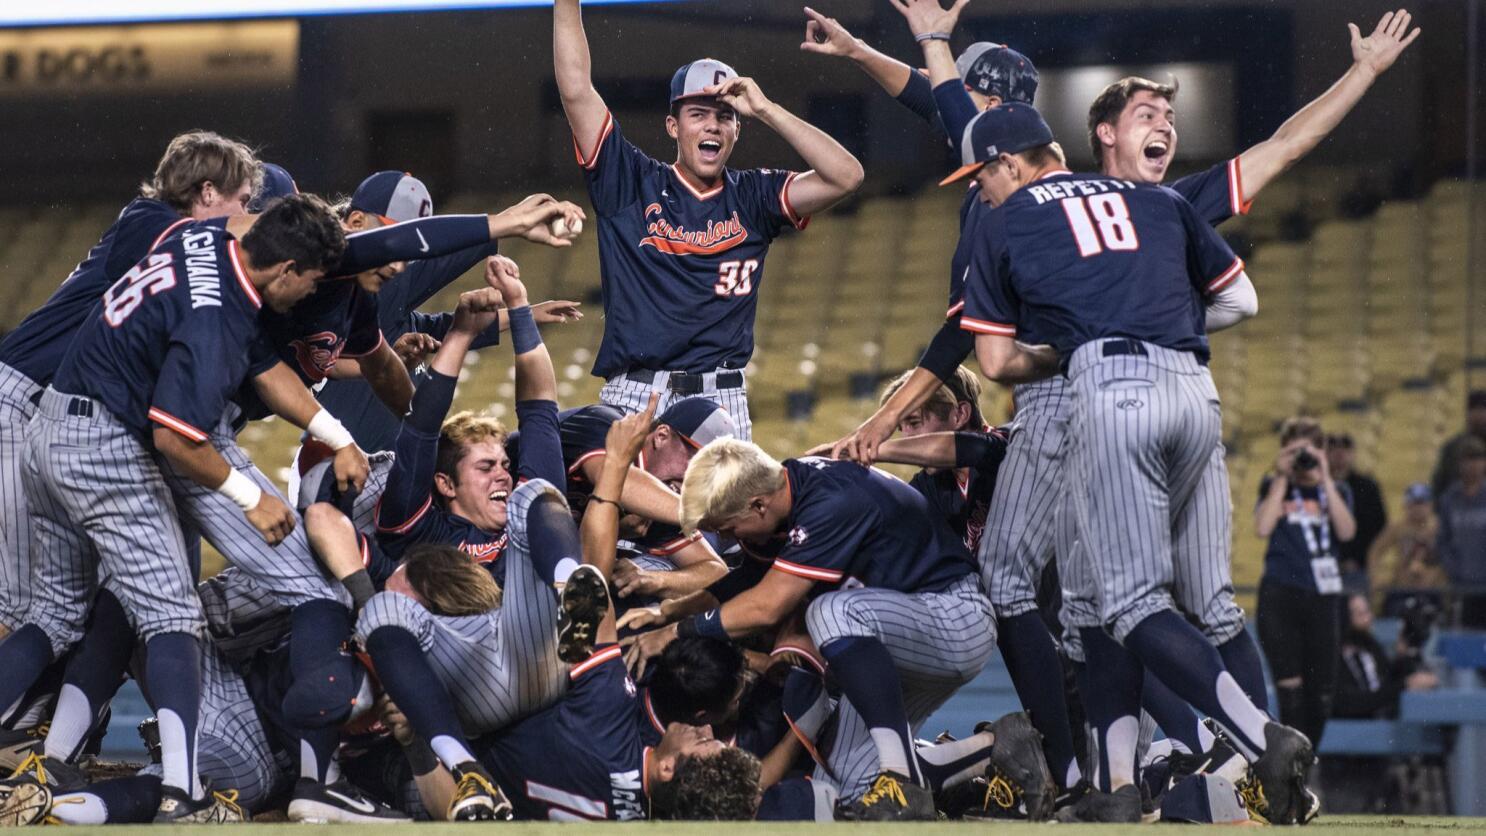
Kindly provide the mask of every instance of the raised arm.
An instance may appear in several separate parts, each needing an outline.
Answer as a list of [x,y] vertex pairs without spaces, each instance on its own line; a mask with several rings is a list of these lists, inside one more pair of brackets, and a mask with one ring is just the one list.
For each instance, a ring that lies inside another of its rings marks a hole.
[[535,321],[525,285],[521,282],[519,266],[512,260],[503,256],[495,256],[486,261],[486,278],[489,285],[499,291],[506,304],[509,321],[513,324],[513,338],[515,357],[515,398],[517,402],[557,400],[555,373],[549,353],[537,332]]
[[608,108],[592,84],[591,58],[582,20],[579,0],[555,0],[553,16],[553,50],[555,75],[564,110],[581,156],[587,160],[596,152]]
[[800,50],[822,55],[846,58],[854,63],[886,92],[895,97],[901,95],[910,81],[915,70],[907,65],[880,52],[852,34],[838,20],[826,16],[808,6],[804,8],[807,19],[805,35]]
[[1348,23],[1354,62],[1339,80],[1320,96],[1309,103],[1282,124],[1271,138],[1244,151],[1239,158],[1244,202],[1249,201],[1271,181],[1308,153],[1337,126],[1370,88],[1376,80],[1420,34],[1420,29],[1409,30],[1411,16],[1405,9],[1383,15],[1372,34],[1363,39],[1356,24]]
[[859,161],[847,150],[822,130],[811,125],[765,97],[753,79],[739,76],[705,90],[746,118],[756,118],[778,134],[812,167],[789,183],[788,200],[801,216],[810,215],[829,208],[857,190],[864,179],[864,171]]

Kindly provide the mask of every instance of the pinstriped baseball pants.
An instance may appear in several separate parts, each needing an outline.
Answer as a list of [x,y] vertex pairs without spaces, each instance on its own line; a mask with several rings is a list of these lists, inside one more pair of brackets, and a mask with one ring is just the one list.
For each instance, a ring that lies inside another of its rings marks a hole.
[[[44,629],[58,657],[79,640],[101,572],[129,615],[142,642],[172,631],[203,637],[204,623],[173,498],[150,450],[99,403],[47,389],[26,434],[25,488],[34,523],[34,594],[25,620]],[[69,403],[90,404],[91,415],[69,415]]]
[[526,518],[533,502],[546,492],[562,500],[562,494],[547,481],[535,478],[519,486],[509,499],[508,544],[504,553],[504,584],[501,607],[475,616],[442,616],[433,614],[409,597],[393,592],[380,592],[365,605],[357,624],[357,638],[363,641],[381,626],[401,627],[417,638],[429,662],[452,697],[462,727],[472,735],[494,731],[523,716],[555,703],[567,689],[567,666],[557,657],[557,597],[554,590],[539,577],[531,560]]
[[[675,401],[689,396],[678,395],[666,387],[667,373],[657,372],[653,383],[645,384],[630,380],[623,375],[617,375],[607,380],[600,393],[601,402],[613,406],[626,412],[639,412],[645,410],[652,392],[659,392],[661,397],[655,414],[660,415]],[[740,439],[751,440],[751,420],[748,406],[746,386],[721,388],[709,384],[698,394],[715,400],[727,411],[733,420]]]
[[32,564],[31,521],[23,486],[24,432],[36,409],[33,399],[43,389],[28,377],[7,365],[0,364],[0,625],[12,630],[19,627],[30,597]]
[[[878,637],[889,651],[900,678],[905,708],[914,731],[964,684],[977,676],[995,649],[996,631],[992,608],[972,573],[942,592],[909,593],[873,588],[844,589],[823,594],[810,604],[806,613],[807,628],[817,648],[839,637]],[[878,752],[863,719],[845,698],[839,704],[834,739],[826,756],[829,772],[817,767],[814,779],[837,787],[843,799],[853,799],[864,793],[879,770]]]

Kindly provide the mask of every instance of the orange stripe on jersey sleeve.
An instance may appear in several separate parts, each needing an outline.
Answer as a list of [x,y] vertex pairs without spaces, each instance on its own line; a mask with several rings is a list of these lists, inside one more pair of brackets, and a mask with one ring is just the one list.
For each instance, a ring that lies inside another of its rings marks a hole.
[[156,407],[151,407],[147,414],[150,419],[176,432],[192,441],[200,443],[208,439],[207,433],[180,419]]
[[1000,336],[1016,337],[1016,325],[981,320],[962,315],[960,321],[962,329],[976,333]]
[[573,137],[573,142],[576,160],[580,166],[587,170],[591,170],[596,167],[600,153],[605,143],[612,132],[614,127],[612,112],[606,112],[600,131],[593,150],[591,158],[585,159],[582,149],[576,136]]

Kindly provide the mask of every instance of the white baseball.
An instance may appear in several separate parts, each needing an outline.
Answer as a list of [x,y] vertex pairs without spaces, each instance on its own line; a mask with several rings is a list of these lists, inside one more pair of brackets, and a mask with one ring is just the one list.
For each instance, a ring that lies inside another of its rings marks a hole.
[[583,222],[579,219],[575,219],[570,226],[565,216],[560,216],[549,222],[549,230],[553,237],[564,239],[574,239],[583,231]]

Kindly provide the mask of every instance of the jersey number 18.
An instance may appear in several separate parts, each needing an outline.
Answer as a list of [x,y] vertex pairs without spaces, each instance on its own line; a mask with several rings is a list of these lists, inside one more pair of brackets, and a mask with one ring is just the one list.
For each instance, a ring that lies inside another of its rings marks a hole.
[[1126,202],[1121,194],[1112,193],[1085,197],[1073,197],[1060,200],[1082,257],[1098,255],[1106,249],[1113,251],[1131,251],[1139,249],[1139,242]]

